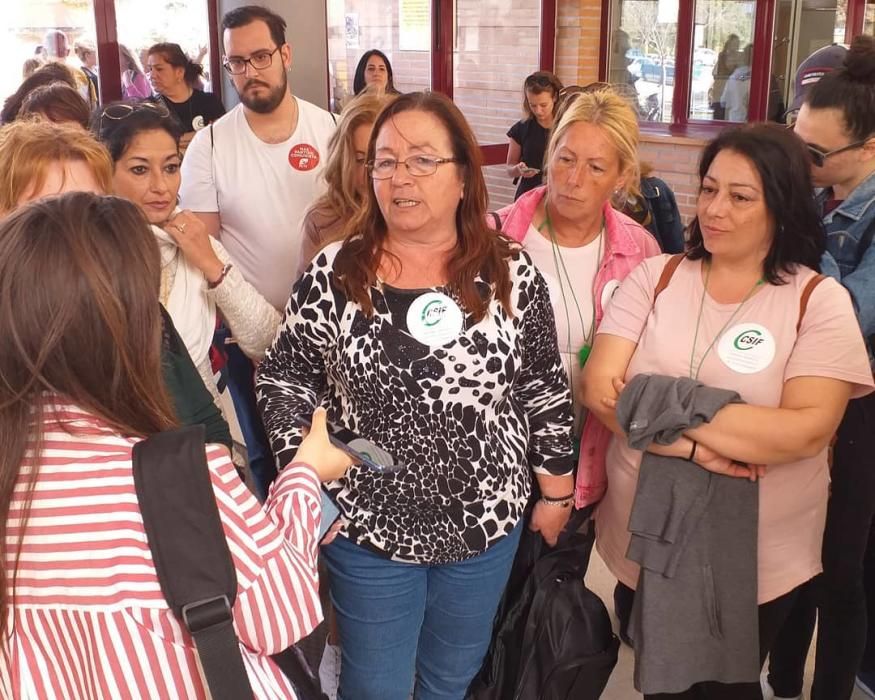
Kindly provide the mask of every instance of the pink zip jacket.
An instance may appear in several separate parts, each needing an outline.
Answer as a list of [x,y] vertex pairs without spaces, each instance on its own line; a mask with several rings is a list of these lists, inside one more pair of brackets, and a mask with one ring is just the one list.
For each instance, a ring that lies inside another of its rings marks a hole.
[[[658,243],[647,230],[630,218],[606,203],[603,212],[605,222],[606,242],[603,258],[594,281],[596,328],[601,323],[605,306],[624,278],[644,259],[661,253]],[[590,413],[586,418],[582,434],[575,492],[576,507],[581,508],[598,502],[604,494],[607,486],[605,459],[611,436],[610,431]],[[542,186],[524,194],[513,204],[498,211],[502,232],[510,238],[521,243],[529,232],[535,211],[546,192],[546,186]],[[495,222],[489,217],[490,226]]]

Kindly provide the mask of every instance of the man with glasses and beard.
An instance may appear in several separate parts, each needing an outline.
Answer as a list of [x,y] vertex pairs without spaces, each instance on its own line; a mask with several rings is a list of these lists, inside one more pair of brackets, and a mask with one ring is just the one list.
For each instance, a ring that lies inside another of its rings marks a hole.
[[[291,94],[287,74],[292,62],[291,48],[285,41],[286,23],[281,17],[261,6],[243,6],[230,11],[223,17],[224,65],[242,102],[222,118],[196,134],[188,148],[182,166],[181,206],[194,212],[206,225],[209,233],[219,238],[245,277],[277,309],[283,310],[296,276],[300,246],[300,226],[306,210],[319,194],[318,178],[328,154],[328,142],[336,127],[333,115]],[[263,498],[276,471],[255,405],[252,365],[233,342],[224,344],[228,357],[229,385],[249,453],[250,465],[259,495]]]

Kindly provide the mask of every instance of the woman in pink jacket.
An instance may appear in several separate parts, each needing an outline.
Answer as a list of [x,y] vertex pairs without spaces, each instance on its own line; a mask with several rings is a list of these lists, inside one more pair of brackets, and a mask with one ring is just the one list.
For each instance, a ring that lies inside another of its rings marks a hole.
[[[645,258],[661,253],[656,240],[640,225],[613,207],[612,202],[624,202],[630,193],[635,194],[640,180],[637,150],[639,134],[637,118],[627,101],[610,90],[574,94],[554,127],[546,154],[546,185],[527,192],[512,205],[498,212],[503,234],[521,242],[549,285],[560,350],[574,395],[579,372],[585,362],[606,306],[623,278]],[[611,433],[598,421],[581,415],[581,407],[575,398],[576,435],[581,437],[575,503],[578,509],[598,502],[606,490],[605,456]]]

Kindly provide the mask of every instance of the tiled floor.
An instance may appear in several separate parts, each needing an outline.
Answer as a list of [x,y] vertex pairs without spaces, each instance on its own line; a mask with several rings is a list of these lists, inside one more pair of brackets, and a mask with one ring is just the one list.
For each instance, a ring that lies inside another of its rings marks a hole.
[[[642,700],[642,695],[635,691],[632,683],[633,661],[633,651],[628,647],[621,644],[619,661],[600,700]],[[616,582],[599,557],[594,549],[586,579],[587,586],[600,596],[612,612],[612,599],[613,589]],[[811,680],[811,674],[813,670],[813,655],[810,654],[808,666],[806,670],[806,692]],[[868,700],[861,692],[856,690],[851,700]]]

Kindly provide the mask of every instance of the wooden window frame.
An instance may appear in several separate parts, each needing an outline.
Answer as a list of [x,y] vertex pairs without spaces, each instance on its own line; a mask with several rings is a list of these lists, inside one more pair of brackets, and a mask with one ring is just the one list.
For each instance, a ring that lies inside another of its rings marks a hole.
[[[98,60],[100,68],[99,77],[101,101],[107,103],[122,98],[121,76],[120,72],[115,0],[94,0],[93,4]],[[222,70],[220,55],[218,4],[217,0],[206,0],[209,30],[210,68],[213,94],[222,100]]]
[[[732,122],[689,119],[694,34],[695,0],[679,0],[671,122],[667,123],[641,123],[642,134],[667,135],[709,139]],[[765,120],[767,112],[772,53],[776,0],[756,0],[754,25],[751,88],[749,106],[749,121]],[[602,0],[600,35],[599,74],[604,81],[608,73],[608,60],[613,0]],[[848,0],[845,41],[849,44],[853,37],[863,33],[866,7],[866,0]]]

